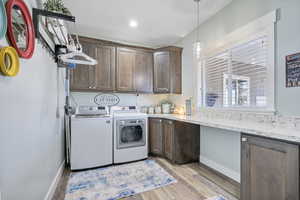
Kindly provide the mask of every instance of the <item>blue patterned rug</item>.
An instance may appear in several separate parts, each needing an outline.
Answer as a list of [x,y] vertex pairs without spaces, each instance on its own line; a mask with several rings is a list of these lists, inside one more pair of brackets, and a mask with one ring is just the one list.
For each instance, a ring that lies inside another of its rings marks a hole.
[[227,200],[225,198],[220,196],[215,196],[217,197],[212,197],[205,200]]
[[177,182],[177,181],[153,160],[147,160],[134,163],[121,165],[80,172],[75,172],[71,173],[67,186],[65,200],[114,200],[126,197],[165,186]]

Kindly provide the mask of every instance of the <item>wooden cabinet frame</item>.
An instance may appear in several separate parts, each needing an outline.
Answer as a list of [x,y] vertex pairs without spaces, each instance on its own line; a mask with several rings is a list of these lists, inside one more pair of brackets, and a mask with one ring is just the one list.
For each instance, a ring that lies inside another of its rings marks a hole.
[[[116,91],[118,92],[122,92],[149,93],[153,93],[153,52],[148,50],[141,49],[127,48],[121,47],[123,48],[117,48],[117,61],[116,84],[117,84]],[[129,85],[124,85],[124,83],[129,83]],[[124,69],[121,68],[126,68]]]
[[270,200],[299,200],[299,146],[279,141],[272,139],[268,139],[260,137],[252,136],[246,134],[242,134],[241,143],[241,200],[255,200],[259,199]]
[[182,92],[182,48],[170,46],[170,47],[161,48],[157,50],[154,54],[154,92],[157,93],[166,93],[181,94]]
[[[82,43],[86,53],[98,60],[98,65],[89,67],[84,69],[76,69],[71,72],[71,91],[88,92],[111,92],[134,93],[170,93],[181,94],[182,88],[182,81],[181,56],[182,48],[174,47],[168,47],[156,50],[154,49],[129,45],[84,37],[80,37],[80,42]],[[158,67],[156,56],[162,56],[162,61],[158,61],[162,67]],[[110,54],[106,52],[102,54],[98,52],[101,48],[103,52],[110,48]],[[106,75],[101,78],[99,78],[103,69],[105,70]],[[77,79],[81,79],[81,84],[73,80]],[[87,47],[84,47],[84,43],[91,44]],[[110,63],[108,67],[106,63]]]
[[156,118],[149,118],[149,152],[154,155],[161,156],[166,158],[172,162],[177,164],[181,164],[198,161],[200,152],[200,126],[183,122],[171,120]]
[[[80,41],[82,44],[84,52],[94,58],[98,60],[98,64],[94,66],[80,66],[71,71],[71,90],[81,92],[96,92],[100,91],[105,92],[110,92],[115,91],[115,66],[116,68],[115,57],[116,51],[115,47],[98,41],[93,39],[80,37]],[[76,78],[82,79],[81,83],[76,82]]]
[[[164,145],[163,124],[163,120],[158,118],[150,118],[149,120],[149,152],[150,152],[154,155],[159,156],[163,156],[164,154]],[[151,133],[156,133],[154,134],[150,134]]]
[[[136,53],[134,50],[126,48],[117,48],[117,55],[116,60],[117,58],[116,78],[116,91],[121,92],[136,92],[135,81],[135,59]],[[129,85],[124,85],[127,84]]]

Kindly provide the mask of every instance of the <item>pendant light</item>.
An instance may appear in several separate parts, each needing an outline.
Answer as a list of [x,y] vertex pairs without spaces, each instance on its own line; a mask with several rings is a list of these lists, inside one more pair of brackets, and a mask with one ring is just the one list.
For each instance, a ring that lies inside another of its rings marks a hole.
[[197,20],[196,35],[196,42],[194,44],[194,54],[197,59],[200,59],[201,53],[201,45],[199,33],[200,19],[200,0],[195,0],[193,1],[197,3]]

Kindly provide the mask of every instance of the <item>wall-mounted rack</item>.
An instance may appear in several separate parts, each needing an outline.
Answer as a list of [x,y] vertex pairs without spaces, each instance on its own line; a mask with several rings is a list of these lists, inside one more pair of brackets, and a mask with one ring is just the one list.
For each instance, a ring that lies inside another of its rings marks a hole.
[[[76,19],[74,16],[71,16],[53,12],[35,8],[33,8],[33,21],[35,30],[35,34],[36,38],[40,40],[46,49],[48,49],[50,53],[54,58],[55,56],[55,45],[65,45],[63,41],[62,42],[60,38],[58,38],[58,34],[54,34],[49,31],[45,23],[44,22],[48,20],[46,19],[51,19],[75,23]],[[60,28],[61,33],[59,34],[63,34],[61,29]],[[41,19],[41,17],[44,17],[44,20]]]
[[[56,59],[56,52],[60,49],[66,48],[67,40],[65,43],[58,38],[52,38],[57,36],[57,33],[50,32],[45,22],[52,21],[46,19],[53,19],[58,21],[69,22],[75,23],[75,17],[49,11],[33,8],[33,21],[35,30],[35,34],[36,38],[40,40],[45,47],[45,48],[49,50],[50,54]],[[66,93],[65,114],[65,129],[67,141],[66,142],[66,151],[67,163],[69,163],[69,158],[70,146],[69,142],[70,129],[69,124],[70,126],[70,113],[72,109],[70,101],[70,73],[71,69],[68,67],[66,67],[65,88]],[[60,30],[63,35],[62,30],[58,28],[55,30]],[[60,65],[57,61],[57,66],[60,67]]]

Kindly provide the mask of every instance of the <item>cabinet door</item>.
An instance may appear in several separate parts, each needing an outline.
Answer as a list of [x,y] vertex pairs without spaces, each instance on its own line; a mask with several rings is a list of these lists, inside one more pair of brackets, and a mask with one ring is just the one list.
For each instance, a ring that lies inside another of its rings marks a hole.
[[136,53],[134,50],[123,48],[118,48],[117,51],[117,77],[116,75],[117,81],[117,91],[122,92],[134,92],[136,91],[135,84],[135,61]]
[[161,52],[158,52],[154,53],[154,92],[159,93],[169,93],[170,91],[170,56],[169,52],[165,51]]
[[181,94],[182,92],[182,49],[180,48],[176,48],[174,47],[170,52],[170,92],[174,94]]
[[200,127],[199,125],[187,123],[176,121],[175,124],[174,154],[174,162],[178,164],[182,164],[197,161],[199,160],[200,150]]
[[[85,90],[91,90],[95,85],[95,66],[79,65],[77,65],[77,67],[75,69],[71,70],[71,86],[70,84],[71,90],[76,91],[76,90],[80,91]],[[82,43],[83,51],[84,52],[88,55],[92,57],[96,56],[95,55],[95,50],[94,46],[87,42],[80,42]]]
[[163,120],[163,125],[164,143],[164,153],[166,158],[172,161],[173,161],[174,155],[173,157],[174,149],[174,122],[171,120]]
[[153,91],[153,54],[154,53],[141,50],[136,52],[135,74],[135,84],[137,92],[146,93],[152,93]]
[[[97,90],[97,65],[93,65],[95,66],[88,66],[89,70],[89,85],[88,90],[93,91]],[[98,60],[96,53],[97,46],[93,44],[89,43],[88,46],[89,44],[89,55],[93,58],[97,60]],[[87,67],[86,64],[85,66],[81,66],[83,67]]]
[[264,138],[242,135],[242,147],[241,158],[242,162],[241,177],[241,200],[299,200],[299,146]]
[[162,119],[158,119],[150,118],[149,121],[149,133],[150,153],[155,155],[162,156],[163,154],[163,126]]
[[95,47],[96,53],[96,57],[98,61],[98,63],[96,66],[96,76],[95,74],[96,80],[96,89],[99,91],[114,91],[115,89],[115,48],[110,46],[104,46],[98,45]]

